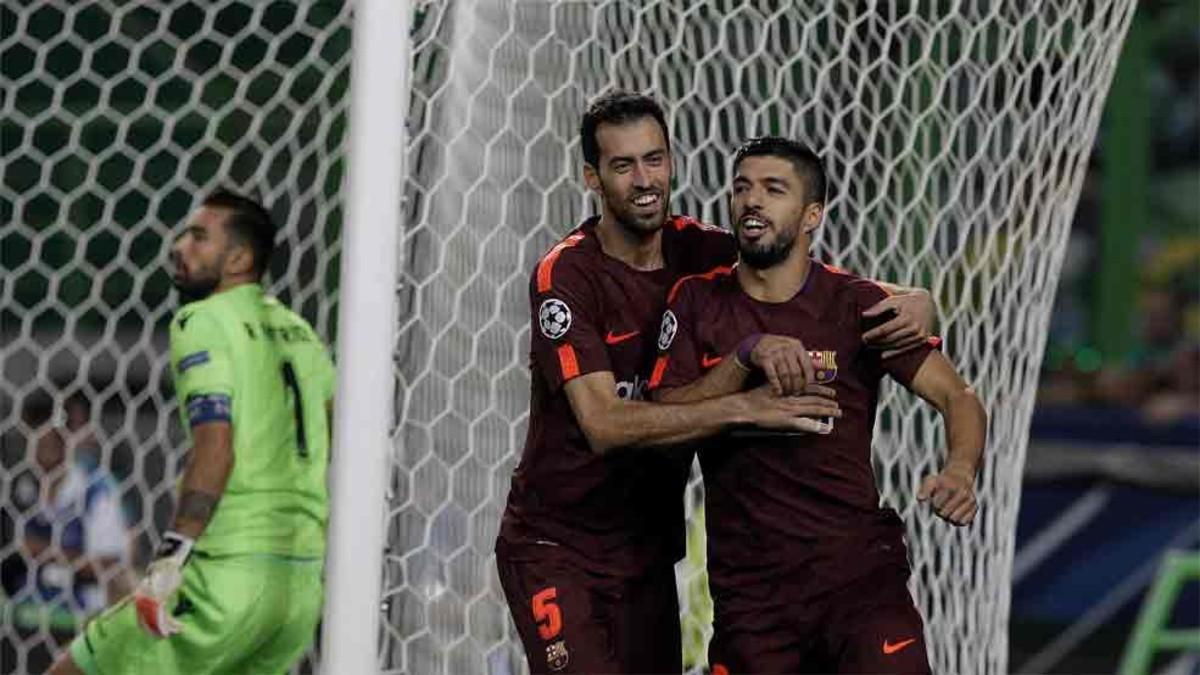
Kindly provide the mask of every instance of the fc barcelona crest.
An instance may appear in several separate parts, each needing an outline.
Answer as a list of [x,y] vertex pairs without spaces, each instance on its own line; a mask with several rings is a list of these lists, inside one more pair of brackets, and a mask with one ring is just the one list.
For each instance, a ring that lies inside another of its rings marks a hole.
[[559,640],[546,647],[547,663],[549,668],[553,671],[561,671],[569,664],[569,654],[565,644],[565,640]]
[[825,384],[831,382],[836,379],[838,367],[836,361],[836,351],[828,350],[823,351],[810,351],[809,354],[813,362],[816,382],[820,384]]

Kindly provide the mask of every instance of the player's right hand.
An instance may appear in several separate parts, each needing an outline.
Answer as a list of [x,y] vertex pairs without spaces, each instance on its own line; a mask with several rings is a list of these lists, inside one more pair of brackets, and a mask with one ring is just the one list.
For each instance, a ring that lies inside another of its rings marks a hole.
[[815,381],[815,372],[811,357],[805,345],[798,339],[792,337],[768,334],[760,337],[751,352],[751,364],[762,370],[770,386],[777,396],[795,396],[804,394],[806,385]]
[[157,557],[148,568],[145,576],[134,592],[134,600],[139,625],[154,638],[164,638],[179,632],[183,626],[172,615],[169,605],[182,583],[182,568],[191,552],[193,540],[175,532],[169,532],[165,534]]
[[836,401],[836,391],[828,387],[812,384],[802,388],[802,394],[794,396],[776,396],[769,384],[746,392],[750,422],[756,426],[770,430],[828,434],[832,429],[832,419],[841,417],[842,413]]

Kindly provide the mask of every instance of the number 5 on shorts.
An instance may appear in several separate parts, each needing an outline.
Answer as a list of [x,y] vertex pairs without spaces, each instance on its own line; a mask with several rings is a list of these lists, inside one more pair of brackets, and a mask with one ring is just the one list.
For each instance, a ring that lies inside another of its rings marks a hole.
[[544,640],[551,640],[560,633],[562,626],[561,610],[556,603],[557,593],[556,587],[548,587],[535,594],[532,598],[532,608],[534,619],[538,626],[539,636]]

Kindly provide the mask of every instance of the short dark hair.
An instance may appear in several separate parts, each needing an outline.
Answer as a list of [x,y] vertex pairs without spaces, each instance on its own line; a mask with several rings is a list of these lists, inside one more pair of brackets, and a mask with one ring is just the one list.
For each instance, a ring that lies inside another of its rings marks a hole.
[[208,195],[202,202],[204,206],[227,209],[230,213],[225,223],[227,230],[235,239],[250,246],[253,256],[254,269],[260,279],[268,268],[274,250],[275,226],[268,211],[255,200],[227,189],[221,188]]
[[600,124],[624,124],[646,117],[654,119],[661,129],[669,151],[670,147],[670,136],[663,109],[652,97],[624,91],[614,91],[600,97],[593,102],[583,116],[580,128],[580,134],[583,156],[586,163],[594,167],[599,166],[600,150],[596,133]]
[[763,156],[779,157],[791,161],[799,177],[804,181],[809,202],[826,203],[827,180],[825,170],[821,158],[807,146],[795,140],[776,136],[763,136],[748,140],[737,150],[734,158],[733,169],[735,173],[744,159],[748,157]]

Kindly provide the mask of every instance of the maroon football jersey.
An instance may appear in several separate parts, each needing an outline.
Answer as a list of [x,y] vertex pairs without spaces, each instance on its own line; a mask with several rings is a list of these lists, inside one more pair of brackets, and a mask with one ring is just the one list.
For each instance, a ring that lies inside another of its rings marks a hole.
[[562,388],[565,381],[591,372],[612,371],[619,398],[643,399],[648,368],[654,357],[658,328],[667,290],[681,277],[733,261],[737,253],[730,234],[686,217],[671,217],[662,231],[664,269],[641,272],[604,253],[594,232],[598,218],[589,219],[553,247],[534,268],[530,284],[532,389],[528,432],[522,458],[514,473],[497,545],[515,560],[530,546],[556,544],[578,553],[581,564],[598,572],[617,575],[637,575],[656,562],[677,560],[684,552],[683,492],[691,463],[690,457],[642,450],[615,450],[602,457],[592,451]]
[[756,333],[794,336],[802,340],[814,360],[816,381],[836,390],[842,414],[828,435],[773,433],[748,429],[732,430],[707,442],[700,454],[706,492],[706,524],[709,535],[709,565],[714,585],[753,578],[755,572],[778,571],[780,565],[801,565],[814,583],[838,581],[838,576],[854,574],[841,555],[866,541],[875,527],[895,527],[897,520],[890,511],[881,510],[871,464],[871,445],[879,385],[885,374],[907,385],[939,340],[932,339],[920,348],[885,360],[880,351],[865,348],[861,337],[867,326],[861,312],[888,295],[875,283],[813,261],[804,286],[792,299],[782,303],[763,303],[742,292],[734,271],[727,267],[680,280],[671,291],[661,326],[660,353],[652,372],[650,387],[677,387],[692,382],[734,350],[744,337]]

